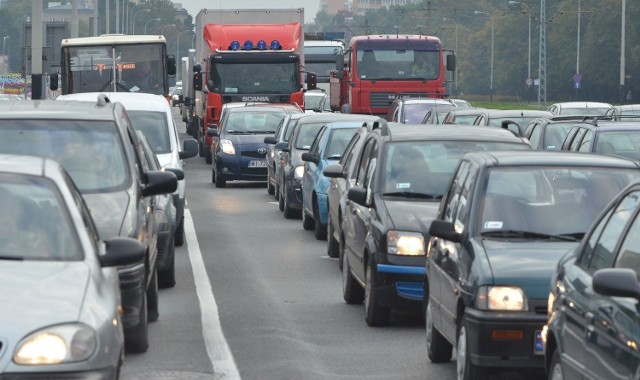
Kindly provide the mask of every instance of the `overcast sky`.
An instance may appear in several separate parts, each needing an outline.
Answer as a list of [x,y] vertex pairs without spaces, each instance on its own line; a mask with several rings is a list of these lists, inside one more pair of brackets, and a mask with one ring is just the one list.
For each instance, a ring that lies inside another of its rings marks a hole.
[[232,9],[251,8],[255,9],[278,8],[296,8],[303,7],[305,12],[305,22],[309,23],[314,20],[319,7],[319,0],[232,0],[173,0],[174,3],[182,3],[182,6],[191,14],[195,22],[195,17],[200,10],[204,8],[213,9],[223,8],[224,9]]

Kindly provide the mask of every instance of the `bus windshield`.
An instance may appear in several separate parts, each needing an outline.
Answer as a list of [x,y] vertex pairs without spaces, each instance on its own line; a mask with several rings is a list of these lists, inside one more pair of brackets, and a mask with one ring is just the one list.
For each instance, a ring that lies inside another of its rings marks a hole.
[[227,63],[216,63],[213,68],[212,75],[214,85],[213,92],[221,94],[289,94],[295,92],[300,91],[299,73],[295,62],[274,62],[265,63],[256,62],[248,63],[231,62]]
[[125,44],[68,46],[62,47],[63,74],[63,92],[67,94],[100,91],[125,92],[139,92],[164,95],[168,93],[167,69],[165,65],[165,43],[146,43],[144,44]]

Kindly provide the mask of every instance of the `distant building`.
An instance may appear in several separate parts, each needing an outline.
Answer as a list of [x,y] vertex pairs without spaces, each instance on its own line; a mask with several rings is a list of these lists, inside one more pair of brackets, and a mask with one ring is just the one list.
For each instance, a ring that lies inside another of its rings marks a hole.
[[391,6],[402,6],[410,4],[417,4],[422,3],[422,0],[353,0],[353,10],[354,14],[360,15],[364,15],[367,11],[372,10],[383,8]]
[[319,7],[320,12],[325,12],[331,15],[335,15],[341,11],[351,11],[354,3],[350,0],[320,0]]

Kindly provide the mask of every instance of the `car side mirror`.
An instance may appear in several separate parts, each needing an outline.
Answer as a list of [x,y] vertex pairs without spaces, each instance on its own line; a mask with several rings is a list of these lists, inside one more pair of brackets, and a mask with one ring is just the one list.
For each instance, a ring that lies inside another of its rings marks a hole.
[[367,200],[367,191],[365,188],[359,187],[352,187],[348,192],[348,199],[362,206],[367,207],[368,207]]
[[174,173],[172,174],[176,175],[177,180],[183,180],[184,178],[184,172],[182,169],[174,168],[164,168],[164,171]]
[[447,54],[446,63],[446,67],[447,71],[451,71],[451,72],[455,71],[456,67],[456,56],[452,54],[448,55]]
[[286,142],[278,142],[274,147],[274,149],[286,152],[289,152],[288,143]]
[[278,143],[277,138],[276,140],[275,136],[268,136],[264,138],[264,143],[274,145]]
[[142,188],[142,196],[144,197],[156,195],[173,193],[177,188],[177,178],[175,174],[171,172],[159,171],[150,171],[144,174],[144,184]]
[[344,169],[342,165],[340,164],[331,164],[333,165],[329,165],[323,169],[323,173],[325,177],[332,178],[345,178],[344,173],[343,174]]
[[220,136],[217,127],[218,129],[218,126],[214,124],[215,125],[211,125],[207,131],[207,135],[210,137],[218,137]]
[[175,56],[171,55],[168,55],[167,58],[167,73],[170,77],[171,76],[175,75],[177,70],[176,65],[176,60]]
[[101,267],[110,267],[130,265],[143,262],[145,255],[145,248],[139,240],[128,237],[117,237],[104,241],[106,250],[104,254],[98,256]]
[[304,152],[303,154],[302,152],[301,158],[303,161],[313,163],[317,165],[319,161],[319,157],[314,154],[308,152]]
[[192,138],[188,138],[183,141],[183,150],[179,152],[179,158],[181,159],[185,159],[195,157],[198,153],[198,144],[196,140]]
[[605,268],[596,271],[593,276],[592,288],[595,292],[605,296],[622,297],[631,297],[640,300],[640,283],[639,285],[637,274],[634,270],[626,268]]
[[461,234],[455,231],[455,227],[453,223],[440,220],[433,220],[430,226],[429,231],[430,236],[439,238],[457,243],[461,243]]

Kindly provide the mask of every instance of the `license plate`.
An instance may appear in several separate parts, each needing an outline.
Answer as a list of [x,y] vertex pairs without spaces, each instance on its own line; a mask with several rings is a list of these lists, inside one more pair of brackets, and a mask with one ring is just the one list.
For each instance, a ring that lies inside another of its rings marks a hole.
[[266,160],[251,160],[253,161],[249,161],[248,167],[252,168],[267,167],[267,164]]
[[544,353],[543,341],[542,339],[541,330],[536,330],[534,336],[534,354],[537,355],[543,355]]

